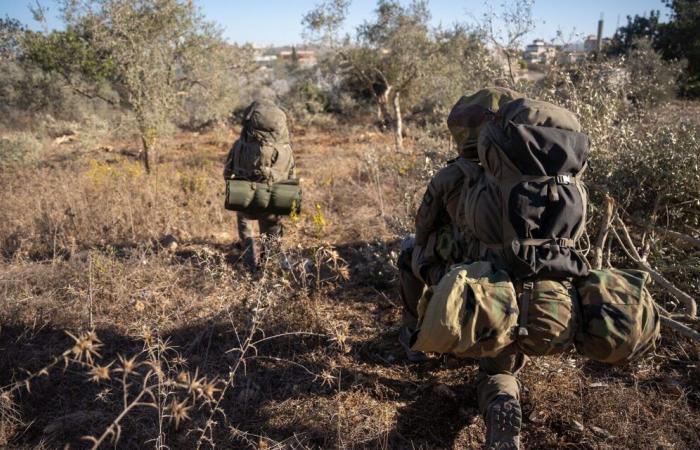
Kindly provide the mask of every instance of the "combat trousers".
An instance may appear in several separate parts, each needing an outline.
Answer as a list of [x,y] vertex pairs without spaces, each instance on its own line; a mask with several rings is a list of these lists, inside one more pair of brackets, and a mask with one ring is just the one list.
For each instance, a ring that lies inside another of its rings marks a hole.
[[479,372],[477,376],[477,391],[480,413],[485,416],[489,405],[498,395],[508,395],[520,401],[520,383],[517,377],[518,372],[521,370],[528,360],[527,356],[520,351],[514,343],[494,358],[484,358],[480,360]]
[[255,236],[254,223],[258,222],[259,229],[261,237],[267,236],[282,237],[282,226],[279,215],[271,215],[261,216],[238,212],[237,215],[237,224],[239,237],[244,253],[244,260],[249,264],[255,266],[259,264],[261,260],[263,252],[259,240]]

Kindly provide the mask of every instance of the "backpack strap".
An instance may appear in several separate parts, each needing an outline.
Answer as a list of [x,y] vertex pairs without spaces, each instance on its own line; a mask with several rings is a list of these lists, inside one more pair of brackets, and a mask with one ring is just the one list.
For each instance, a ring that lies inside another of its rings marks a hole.
[[462,172],[464,175],[464,184],[462,185],[456,210],[456,218],[452,222],[452,228],[454,237],[457,243],[461,248],[465,246],[463,236],[458,226],[461,221],[462,213],[462,206],[464,203],[466,195],[466,183],[468,179],[479,175],[479,172],[475,165],[468,163],[463,157],[459,157],[454,160],[454,162]]
[[519,295],[519,305],[520,313],[518,319],[518,324],[517,333],[518,337],[525,337],[529,335],[527,328],[527,324],[529,304],[531,299],[534,288],[534,281],[525,281],[522,285],[522,290]]
[[[514,240],[525,246],[541,246],[546,248],[552,246],[571,248],[575,247],[575,240],[566,238],[527,238],[525,239],[516,239]],[[482,243],[486,248],[499,250],[507,248],[509,245],[500,243],[496,244],[490,244]]]

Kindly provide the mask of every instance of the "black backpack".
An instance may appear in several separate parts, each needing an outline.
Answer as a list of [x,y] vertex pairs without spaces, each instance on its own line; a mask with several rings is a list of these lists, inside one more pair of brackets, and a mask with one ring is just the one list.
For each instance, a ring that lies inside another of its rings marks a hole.
[[584,231],[588,198],[581,176],[585,168],[589,150],[589,139],[581,130],[580,124],[573,113],[553,104],[524,98],[520,98],[502,105],[494,119],[483,127],[478,143],[478,155],[485,172],[466,196],[463,207],[465,226],[480,242],[481,257],[490,260],[507,271],[517,280],[539,277],[558,279],[586,275],[588,270],[584,259],[575,246]]

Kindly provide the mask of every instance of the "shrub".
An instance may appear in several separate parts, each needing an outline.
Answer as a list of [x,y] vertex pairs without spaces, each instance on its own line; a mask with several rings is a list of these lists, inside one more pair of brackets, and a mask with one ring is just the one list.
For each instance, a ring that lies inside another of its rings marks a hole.
[[677,92],[677,82],[682,73],[684,64],[676,61],[667,61],[662,59],[662,55],[654,50],[650,39],[638,39],[628,53],[625,65],[629,73],[629,91],[626,96],[636,104],[642,107],[654,106],[675,96]]
[[42,152],[42,145],[32,134],[23,132],[9,134],[0,138],[0,168],[5,169],[12,167],[34,163],[38,161]]
[[606,178],[608,187],[617,199],[622,200],[628,211],[648,217],[648,213],[659,213],[663,208],[665,217],[677,225],[683,223],[693,227],[700,225],[700,160],[700,127],[682,122],[644,130],[640,126],[635,133],[630,136],[625,146],[600,163],[612,168]]

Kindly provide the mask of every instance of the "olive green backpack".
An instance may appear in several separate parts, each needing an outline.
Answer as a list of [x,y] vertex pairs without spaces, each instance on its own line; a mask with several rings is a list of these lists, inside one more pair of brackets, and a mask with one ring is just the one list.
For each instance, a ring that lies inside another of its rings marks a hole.
[[265,214],[288,215],[294,211],[298,212],[301,207],[301,190],[298,180],[294,180],[294,160],[289,140],[289,135],[284,112],[271,102],[261,101],[250,104],[245,113],[241,136],[236,142],[230,152],[226,163],[225,174],[227,175],[225,205],[225,209],[255,214]]

